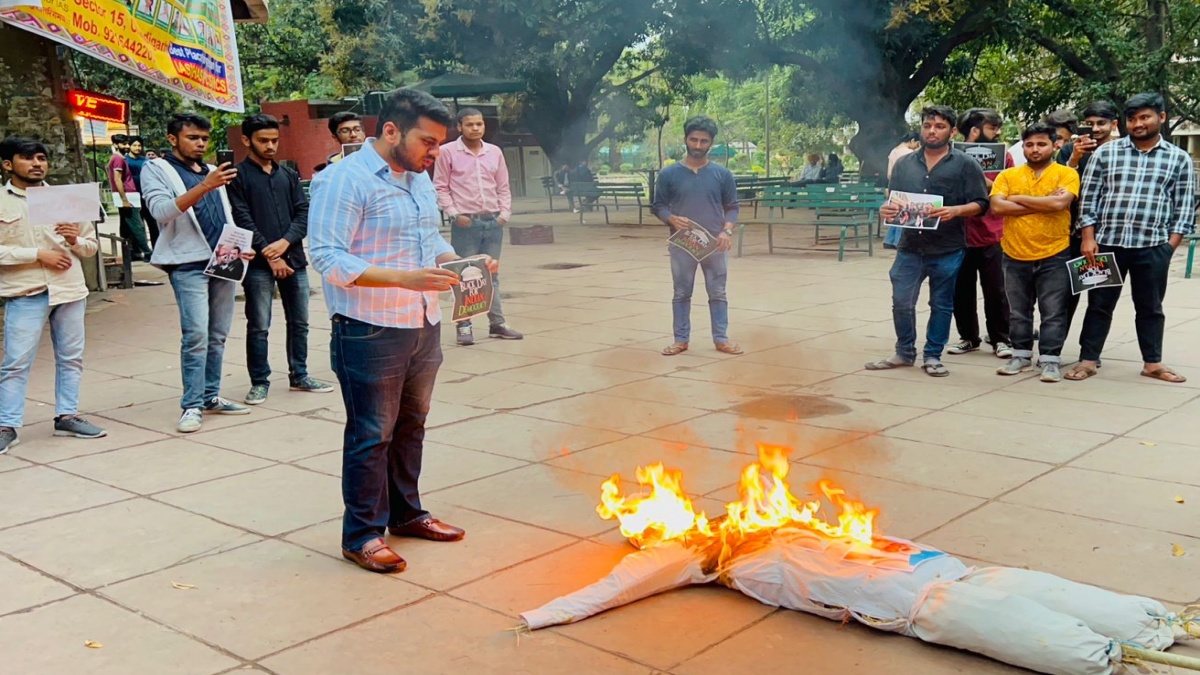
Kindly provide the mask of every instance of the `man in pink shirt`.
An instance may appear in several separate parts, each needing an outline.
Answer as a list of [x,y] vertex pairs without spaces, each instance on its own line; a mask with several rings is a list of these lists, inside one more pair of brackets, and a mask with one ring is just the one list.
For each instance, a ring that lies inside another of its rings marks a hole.
[[[451,243],[457,255],[464,258],[483,254],[499,261],[503,239],[503,227],[511,218],[511,196],[508,171],[502,150],[497,146],[484,141],[485,124],[482,112],[473,108],[463,108],[457,114],[459,138],[443,145],[435,164],[433,181],[438,195],[438,205],[452,222]],[[489,314],[489,337],[514,340],[522,339],[523,335],[506,324],[501,309],[498,275],[492,275],[496,290]],[[465,346],[474,344],[471,321],[457,323],[457,344]]]

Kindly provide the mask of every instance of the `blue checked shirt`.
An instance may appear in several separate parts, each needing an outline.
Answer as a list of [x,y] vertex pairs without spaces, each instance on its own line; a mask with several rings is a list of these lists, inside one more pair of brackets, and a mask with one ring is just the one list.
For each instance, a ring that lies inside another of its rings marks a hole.
[[360,288],[354,283],[370,266],[404,271],[435,267],[439,256],[454,251],[438,231],[440,221],[436,191],[427,173],[408,172],[402,179],[394,176],[385,160],[371,147],[370,139],[365,147],[319,173],[312,183],[309,229],[312,263],[322,276],[327,307],[331,316],[338,314],[378,326],[400,328],[421,328],[427,320],[436,325],[441,319],[438,292],[420,292],[399,288]]
[[1128,248],[1144,248],[1158,246],[1167,242],[1171,234],[1191,234],[1195,226],[1195,180],[1193,163],[1188,154],[1176,146],[1164,140],[1146,152],[1139,151],[1129,138],[1125,137],[1102,146],[1096,150],[1082,177],[1079,228],[1095,226],[1095,238],[1100,245]]

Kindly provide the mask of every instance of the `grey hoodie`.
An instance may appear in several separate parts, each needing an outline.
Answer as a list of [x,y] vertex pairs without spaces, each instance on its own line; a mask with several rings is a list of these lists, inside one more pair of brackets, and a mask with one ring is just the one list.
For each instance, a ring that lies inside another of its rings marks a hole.
[[[164,159],[154,159],[146,162],[141,174],[143,202],[159,224],[160,234],[153,250],[151,261],[155,266],[173,265],[210,260],[212,253],[193,209],[183,212],[176,206],[176,199],[186,193],[186,187],[173,166]],[[224,187],[217,189],[224,208],[227,226],[234,224],[231,206]],[[215,171],[216,167],[209,165],[209,171]]]

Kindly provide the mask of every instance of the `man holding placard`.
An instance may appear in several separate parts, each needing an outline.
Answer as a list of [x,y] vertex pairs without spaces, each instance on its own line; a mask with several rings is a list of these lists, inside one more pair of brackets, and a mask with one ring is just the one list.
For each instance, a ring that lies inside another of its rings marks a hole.
[[718,130],[716,123],[708,117],[700,116],[685,121],[686,156],[679,162],[665,168],[659,173],[653,206],[654,214],[675,231],[701,228],[696,238],[706,243],[715,239],[716,251],[698,258],[696,251],[674,243],[668,245],[672,276],[674,282],[673,315],[674,342],[661,351],[668,356],[680,354],[689,348],[691,302],[697,266],[703,270],[709,303],[713,341],[718,352],[735,355],[743,353],[742,347],[728,339],[728,305],[726,294],[728,255],[738,214],[736,183],[732,174],[727,168],[710,162],[708,156]]
[[[422,465],[425,424],[442,355],[440,340],[441,316],[438,294],[459,283],[459,274],[439,266],[460,258],[438,231],[437,193],[426,171],[433,166],[452,119],[447,108],[428,93],[403,88],[387,94],[379,115],[377,138],[368,138],[361,150],[345,157],[335,170],[322,172],[313,182],[309,224],[312,264],[323,276],[326,302],[332,321],[331,358],[346,408],[342,471],[344,511],[341,540],[342,556],[372,573],[400,573],[408,563],[385,542],[384,534],[448,542],[462,540],[465,531],[434,518],[422,505],[418,484]],[[483,264],[494,274],[499,264],[485,255]]]
[[957,278],[966,247],[965,219],[985,213],[988,203],[985,177],[977,161],[949,146],[957,119],[956,111],[943,105],[922,109],[921,149],[896,162],[889,185],[889,202],[879,209],[887,224],[905,228],[891,270],[893,318],[897,338],[894,355],[865,365],[869,371],[913,366],[916,360],[916,305],[922,281],[929,279],[931,312],[927,328],[922,370],[932,377],[943,377],[950,373],[940,359],[949,336]]
[[[1081,254],[1092,262],[1100,251],[1111,253],[1129,281],[1136,314],[1135,325],[1143,361],[1142,376],[1180,384],[1187,379],[1162,364],[1162,346],[1165,324],[1162,302],[1166,293],[1170,260],[1184,236],[1194,231],[1195,211],[1195,178],[1192,160],[1186,152],[1162,138],[1161,129],[1167,120],[1164,98],[1155,92],[1132,96],[1123,108],[1128,136],[1096,148],[1082,179],[1082,198],[1079,225],[1082,235]],[[1071,380],[1083,380],[1097,374],[1097,365],[1111,326],[1113,313],[1121,293],[1121,286],[1108,286],[1092,290],[1080,338],[1082,360],[1065,376]]]
[[[17,432],[23,425],[27,381],[47,319],[50,325],[55,354],[56,372],[54,435],[90,438],[104,437],[107,432],[77,415],[85,340],[84,320],[88,293],[80,259],[95,256],[100,247],[92,223],[39,223],[36,213],[31,215],[27,203],[28,190],[42,188],[49,166],[47,149],[42,143],[27,138],[9,137],[0,142],[0,162],[11,180],[0,190],[0,275],[0,296],[5,299],[3,364],[0,368],[0,455],[19,443]],[[98,214],[98,198],[92,213]]]

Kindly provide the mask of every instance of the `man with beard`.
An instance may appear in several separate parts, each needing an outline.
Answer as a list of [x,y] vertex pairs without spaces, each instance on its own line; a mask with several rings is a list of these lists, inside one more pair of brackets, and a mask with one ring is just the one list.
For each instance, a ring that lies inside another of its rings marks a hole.
[[[179,308],[181,328],[181,373],[184,391],[180,401],[182,413],[176,428],[182,433],[199,432],[204,414],[248,415],[249,409],[220,396],[224,347],[233,317],[237,284],[226,279],[208,276],[204,272],[226,226],[235,223],[225,187],[238,173],[230,162],[217,167],[204,163],[203,158],[210,139],[211,122],[195,113],[177,113],[168,122],[166,135],[173,151],[163,159],[149,160],[142,170],[143,196],[161,229],[151,262],[167,272]],[[248,260],[254,257],[253,250],[240,254]]]
[[[978,288],[982,288],[988,340],[996,357],[1007,359],[1013,355],[1009,334],[1009,308],[1005,293],[1005,285],[1000,242],[1004,232],[1004,219],[992,212],[966,219],[966,234],[967,246],[957,279],[954,303],[954,319],[961,340],[947,348],[949,354],[962,354],[978,350],[983,342],[980,332],[977,306]],[[981,108],[967,110],[957,128],[968,143],[995,143],[1001,131],[1002,119],[996,110]],[[1005,166],[1012,166],[1006,151]],[[992,182],[985,173],[989,189]]]
[[1038,343],[1042,382],[1060,382],[1061,353],[1069,325],[1067,301],[1072,292],[1067,262],[1070,258],[1071,203],[1079,196],[1079,178],[1075,170],[1054,162],[1056,130],[1047,124],[1033,124],[1022,133],[1025,165],[1002,171],[993,185],[991,200],[992,212],[1003,217],[1003,275],[1006,293],[1011,309],[1010,323],[1013,341],[1013,353],[1010,361],[996,371],[1002,375],[1014,375],[1030,370],[1033,362],[1033,318],[1035,301],[1041,316],[1040,338]]
[[[1119,112],[1114,104],[1105,100],[1091,102],[1083,111],[1084,124],[1091,127],[1091,133],[1076,138],[1066,165],[1076,170],[1080,176],[1084,174],[1095,150],[1099,147],[1115,139],[1113,134],[1117,127]],[[1082,236],[1075,226],[1079,217],[1079,204],[1078,200],[1072,204],[1072,219],[1071,254],[1072,259],[1081,256]],[[1077,311],[1082,294],[1073,294],[1068,297],[1068,329]]]
[[[926,217],[941,219],[934,230],[904,230],[891,271],[893,318],[897,338],[894,355],[866,364],[869,371],[913,366],[916,359],[916,305],[922,281],[929,279],[931,314],[927,325],[923,370],[932,377],[944,377],[950,373],[940,359],[949,335],[957,276],[966,249],[965,218],[985,213],[988,204],[986,183],[982,170],[976,161],[964,153],[948,147],[958,119],[955,110],[945,106],[932,106],[921,110],[921,129],[922,149],[898,161],[888,186],[890,190],[942,196],[944,206],[930,211]],[[889,223],[899,215],[900,204],[888,201],[880,210]]]
[[[1101,251],[1112,253],[1130,288],[1136,314],[1135,325],[1143,361],[1142,375],[1174,384],[1187,380],[1161,363],[1165,318],[1161,305],[1166,293],[1170,259],[1185,235],[1193,233],[1195,217],[1195,175],[1190,155],[1161,137],[1161,129],[1167,118],[1162,95],[1144,92],[1129,99],[1123,108],[1129,136],[1106,144],[1094,151],[1082,180],[1082,201],[1079,225],[1082,232],[1081,253],[1091,261]],[[1081,360],[1065,377],[1081,381],[1097,374],[1097,365],[1111,326],[1113,313],[1124,285],[1093,289],[1081,333]]]
[[[407,563],[384,541],[384,533],[440,541],[458,541],[465,535],[462,529],[438,521],[422,508],[418,487],[426,422],[438,369],[441,363],[439,294],[460,281],[456,274],[438,265],[460,258],[439,232],[437,193],[426,171],[433,166],[452,119],[447,108],[427,93],[401,88],[388,94],[378,118],[378,138],[369,139],[361,150],[345,157],[336,170],[321,172],[313,182],[310,228],[313,265],[323,275],[326,300],[332,321],[331,359],[340,384],[347,415],[343,450],[342,491],[345,506],[341,542],[343,556],[368,571],[386,573],[402,572]],[[498,272],[498,263],[488,257],[489,270]]]
[[686,158],[660,171],[656,185],[653,213],[673,231],[700,227],[718,242],[718,249],[700,261],[678,246],[668,245],[674,289],[673,304],[673,322],[674,342],[661,352],[668,356],[680,354],[689,348],[691,300],[697,267],[703,269],[710,310],[711,330],[716,350],[728,354],[740,354],[744,351],[728,338],[728,305],[726,294],[728,255],[738,214],[738,203],[735,179],[728,169],[709,161],[708,155],[718,131],[717,125],[711,118],[700,116],[685,121]]
[[0,141],[0,163],[11,179],[0,191],[0,295],[4,302],[3,337],[3,363],[0,369],[0,455],[19,443],[17,430],[23,426],[28,377],[35,360],[46,323],[50,325],[56,370],[54,435],[82,438],[105,437],[106,431],[77,415],[85,344],[85,315],[88,292],[80,259],[95,256],[100,247],[92,223],[60,223],[53,225],[30,225],[25,190],[42,186],[49,167],[48,150],[40,141],[13,136]]
[[246,274],[243,284],[246,299],[247,341],[247,366],[251,379],[251,387],[244,400],[247,405],[257,405],[266,401],[269,393],[271,370],[268,358],[268,342],[273,300],[277,287],[282,301],[286,325],[286,348],[290,390],[317,393],[333,392],[333,386],[309,376],[307,368],[309,281],[302,241],[307,234],[309,205],[297,172],[274,161],[280,141],[279,121],[270,115],[256,114],[242,122],[242,141],[248,151],[248,157],[237,166],[238,174],[228,187],[233,214],[238,225],[253,233],[252,245],[257,254]]
[[[147,153],[143,139],[139,136],[129,137],[129,152],[125,158],[135,185],[135,190],[139,195],[142,191],[141,178],[141,171],[147,161],[157,156],[153,151]],[[152,249],[158,238],[158,228],[157,223],[143,201],[139,210],[139,215],[147,230],[149,235],[150,248]]]
[[131,242],[133,247],[132,258],[135,262],[150,258],[152,251],[147,239],[145,229],[140,217],[140,203],[135,206],[133,201],[138,192],[133,173],[126,158],[130,150],[130,138],[122,133],[111,136],[112,154],[107,166],[107,172],[110,186],[119,201],[118,211],[119,215],[121,237]]

